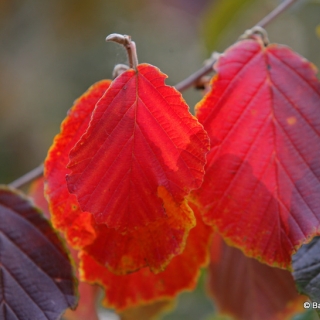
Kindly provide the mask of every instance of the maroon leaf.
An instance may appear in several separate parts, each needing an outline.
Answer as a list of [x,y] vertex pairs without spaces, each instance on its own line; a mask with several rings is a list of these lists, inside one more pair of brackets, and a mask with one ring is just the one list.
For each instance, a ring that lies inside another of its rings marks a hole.
[[208,287],[210,295],[213,297],[215,304],[220,313],[231,315],[236,320],[278,320],[291,319],[292,315],[303,310],[303,303],[307,298],[297,293],[292,275],[289,271],[276,268],[261,263],[255,259],[246,257],[239,249],[228,246],[223,240],[220,235],[215,234],[213,240],[211,250],[211,261],[208,272],[209,276]]

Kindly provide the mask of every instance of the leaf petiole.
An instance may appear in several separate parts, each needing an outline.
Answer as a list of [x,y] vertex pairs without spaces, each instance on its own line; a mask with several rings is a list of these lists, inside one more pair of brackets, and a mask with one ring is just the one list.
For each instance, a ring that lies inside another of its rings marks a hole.
[[115,33],[113,33],[106,37],[106,41],[109,42],[109,41],[118,43],[119,44],[123,45],[127,52],[129,63],[129,67],[136,70],[137,68],[138,62],[135,42],[131,40],[131,37],[127,35],[122,35]]

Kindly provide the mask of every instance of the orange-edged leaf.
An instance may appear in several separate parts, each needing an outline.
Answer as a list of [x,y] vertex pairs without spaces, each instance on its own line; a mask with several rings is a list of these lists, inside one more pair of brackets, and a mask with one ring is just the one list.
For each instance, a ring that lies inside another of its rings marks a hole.
[[65,177],[71,171],[65,167],[69,161],[68,155],[70,151],[84,133],[88,126],[92,112],[97,102],[108,88],[110,84],[110,80],[102,80],[94,85],[76,101],[74,105],[61,125],[61,132],[55,137],[54,142],[49,151],[45,163],[46,192],[48,199],[53,222],[54,226],[65,234],[67,240],[73,247],[80,248],[92,242],[95,237],[95,233],[93,225],[94,222],[91,214],[87,212],[82,212],[77,201],[76,196],[70,194],[67,188]]
[[[130,229],[145,226],[160,219],[166,219],[168,214],[163,200],[158,194],[158,187],[164,188],[179,206],[192,189],[196,189],[201,185],[204,173],[205,155],[208,150],[208,138],[203,128],[189,112],[187,105],[178,91],[164,84],[165,76],[156,67],[146,64],[139,64],[136,70],[130,69],[117,77],[97,104],[88,129],[70,153],[70,162],[68,166],[72,171],[67,177],[69,191],[76,195],[82,210],[92,212],[97,223],[104,224],[111,228]],[[190,225],[185,227],[186,233]]]
[[169,300],[163,299],[165,300],[160,300],[152,303],[136,307],[126,309],[126,310],[120,313],[119,314],[120,319],[123,320],[132,320],[143,319],[154,320],[159,319],[159,314],[164,313],[162,312],[167,312],[173,309],[175,305],[175,301],[171,300]]
[[[64,313],[63,318],[69,320],[76,320],[83,319],[98,320],[97,309],[96,303],[99,291],[98,292],[99,288],[84,282],[80,282],[78,286],[79,298],[78,304],[76,310],[69,309]],[[32,182],[30,187],[28,195],[29,195],[37,207],[39,207],[49,220],[49,207],[47,202],[44,196],[44,178],[42,177]],[[77,258],[78,252],[74,250],[69,246],[69,249],[73,258],[77,265],[79,264],[78,257]]]
[[[95,85],[83,96],[77,102],[62,125],[61,133],[55,139],[55,143],[51,148],[45,163],[47,183],[47,192],[54,222],[57,228],[65,233],[69,242],[73,247],[80,248],[92,243],[87,249],[95,259],[106,266],[115,273],[122,274],[135,271],[148,265],[153,272],[162,271],[173,257],[182,251],[189,231],[195,224],[194,214],[187,204],[185,200],[177,203],[170,193],[162,186],[158,186],[157,196],[163,203],[163,207],[167,214],[166,218],[152,222],[145,226],[123,232],[108,227],[103,224],[97,225],[89,212],[81,212],[75,195],[69,193],[66,186],[65,175],[70,171],[66,167],[68,159],[68,154],[73,145],[85,131],[95,104],[110,82],[103,81]],[[98,235],[97,239],[93,240]]]
[[2,185],[0,191],[0,298],[0,319],[22,319],[57,320],[67,307],[75,307],[77,301],[75,288],[76,282],[68,255],[59,238],[49,223],[35,207],[21,194]]
[[219,235],[215,234],[211,250],[211,261],[209,268],[208,288],[219,311],[224,314],[228,314],[232,316],[237,320],[278,320],[291,319],[292,315],[303,310],[303,303],[307,297],[301,296],[297,293],[292,275],[289,271],[268,266],[259,262],[255,259],[246,257],[239,249],[226,245]]
[[255,257],[267,263],[286,268],[290,266],[291,254],[310,237],[319,233],[320,203],[320,84],[316,77],[316,70],[309,62],[288,48],[280,45],[270,45],[265,48],[259,40],[244,40],[229,48],[218,61],[216,68],[218,73],[212,81],[212,89],[197,106],[197,117],[209,134],[212,149],[208,155],[204,182],[200,189],[195,192],[203,208],[203,215],[206,223],[214,225],[224,238],[244,251],[246,255]]
[[156,274],[152,273],[148,268],[143,268],[136,272],[126,275],[115,275],[103,266],[96,262],[91,256],[84,252],[81,255],[82,266],[81,276],[83,280],[93,283],[97,283],[103,286],[105,290],[105,295],[104,304],[108,307],[112,307],[118,310],[122,310],[142,305],[160,300],[173,298],[180,292],[184,290],[191,290],[195,287],[199,274],[199,268],[205,266],[208,260],[208,250],[212,232],[211,228],[205,225],[202,221],[195,207],[191,204],[197,216],[197,226],[191,230],[183,253],[173,258],[167,268],[163,272]]
[[150,223],[146,226],[137,228],[123,232],[106,226],[102,224],[95,226],[97,237],[93,243],[83,249],[97,261],[114,273],[119,274],[126,274],[148,266],[152,272],[157,273],[163,271],[173,257],[182,252],[188,235],[184,226],[193,226],[195,223],[193,212],[185,200],[179,205],[171,198],[169,192],[163,188],[159,187],[158,194],[160,198],[164,200],[164,207],[167,213],[167,219],[163,219]]

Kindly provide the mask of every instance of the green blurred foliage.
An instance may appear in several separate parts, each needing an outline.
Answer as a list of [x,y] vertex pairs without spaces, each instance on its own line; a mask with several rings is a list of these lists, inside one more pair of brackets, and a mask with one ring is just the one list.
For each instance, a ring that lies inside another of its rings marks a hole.
[[[223,32],[229,28],[232,28],[234,21],[238,19],[242,12],[246,11],[249,6],[255,1],[253,0],[228,0],[222,1],[213,2],[209,8],[204,16],[202,23],[203,27],[203,35],[206,46],[209,52],[216,50],[218,50],[219,42],[223,36]],[[222,50],[226,48],[222,48]]]
[[162,320],[175,320],[179,319],[188,320],[195,320],[193,319],[202,320],[206,320],[208,316],[213,312],[214,308],[212,303],[205,293],[206,293],[206,270],[203,270],[199,279],[198,284],[196,288],[193,292],[185,292],[179,295],[176,308],[170,313],[162,317]]
[[206,320],[232,320],[234,319],[228,316],[222,315],[212,315],[205,319]]

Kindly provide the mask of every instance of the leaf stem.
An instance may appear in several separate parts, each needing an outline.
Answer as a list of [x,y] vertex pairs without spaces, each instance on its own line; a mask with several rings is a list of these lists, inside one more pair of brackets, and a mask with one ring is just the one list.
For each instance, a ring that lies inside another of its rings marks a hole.
[[135,69],[136,71],[138,63],[136,48],[135,42],[131,40],[131,37],[127,35],[122,35],[114,33],[106,37],[107,42],[112,41],[110,42],[115,42],[122,45],[126,49],[128,57],[129,63],[129,67]]
[[[136,70],[138,63],[136,48],[135,42],[132,41],[130,36],[126,35],[114,34],[110,34],[106,39],[106,41],[110,41],[118,43],[124,46],[127,51],[128,58],[130,67]],[[213,69],[213,65],[217,60],[217,55],[213,54],[212,56],[204,66],[188,77],[177,84],[175,86],[176,89],[181,92],[193,86],[200,78],[214,70]],[[15,188],[19,188],[25,185],[42,176],[44,171],[44,166],[42,164],[37,167],[19,178],[10,183],[9,186]],[[255,27],[265,27],[273,20],[283,12],[290,6],[299,0],[285,0],[271,12],[255,25]]]
[[42,164],[22,176],[10,183],[8,186],[14,188],[20,188],[25,185],[42,176],[44,171],[44,165]]

